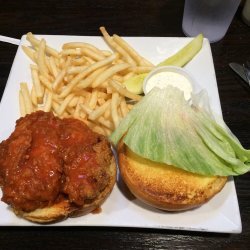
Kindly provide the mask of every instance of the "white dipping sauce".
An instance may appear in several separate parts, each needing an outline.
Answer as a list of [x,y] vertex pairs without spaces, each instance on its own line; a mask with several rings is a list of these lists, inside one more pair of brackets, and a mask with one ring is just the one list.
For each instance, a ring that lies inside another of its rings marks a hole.
[[156,74],[149,78],[145,87],[145,92],[148,93],[152,88],[157,87],[161,89],[162,89],[168,86],[169,85],[171,85],[178,88],[184,92],[184,97],[187,101],[188,100],[191,98],[192,86],[189,80],[184,76],[178,73],[169,71],[167,72],[161,72]]

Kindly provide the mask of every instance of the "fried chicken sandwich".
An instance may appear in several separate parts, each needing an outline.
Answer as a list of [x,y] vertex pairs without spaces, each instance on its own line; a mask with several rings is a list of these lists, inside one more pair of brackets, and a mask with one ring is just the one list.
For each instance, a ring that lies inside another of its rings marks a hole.
[[72,118],[62,119],[56,117],[51,113],[47,113],[38,111],[17,120],[15,129],[8,139],[4,140],[0,145],[0,184],[2,188],[2,201],[8,204],[16,214],[26,219],[34,222],[43,223],[53,222],[59,220],[72,216],[82,215],[90,212],[100,207],[111,192],[115,183],[116,177],[116,168],[109,141],[105,137],[94,132],[90,129],[81,121]]

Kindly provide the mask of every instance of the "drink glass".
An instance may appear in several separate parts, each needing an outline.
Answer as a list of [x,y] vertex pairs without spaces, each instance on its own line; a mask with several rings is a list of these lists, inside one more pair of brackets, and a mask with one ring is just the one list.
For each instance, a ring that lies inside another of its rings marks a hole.
[[245,23],[249,26],[250,26],[250,0],[246,0],[245,3],[242,13],[242,18]]
[[221,40],[225,35],[235,14],[240,3],[240,0],[185,0],[184,12],[183,17],[182,28],[185,35],[193,37],[201,33],[211,42],[215,42]]

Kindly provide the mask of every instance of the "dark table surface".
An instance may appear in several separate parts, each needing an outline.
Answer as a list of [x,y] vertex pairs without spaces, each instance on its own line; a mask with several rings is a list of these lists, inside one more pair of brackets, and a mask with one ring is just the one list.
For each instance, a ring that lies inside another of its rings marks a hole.
[[[0,0],[0,34],[11,37],[18,38],[29,31],[39,34],[90,35],[100,35],[98,27],[102,25],[107,27],[110,33],[117,33],[122,36],[143,36],[184,37],[181,27],[184,1],[156,0],[141,1],[135,0],[117,1],[113,0],[73,1],[60,0],[56,1],[30,1],[26,0],[18,1],[7,1]],[[223,234],[167,230],[94,227],[70,227],[66,228],[56,227],[50,228],[46,227],[0,227],[0,249],[94,249],[98,248],[103,249],[184,249],[218,248],[229,249],[250,249],[250,173],[235,178],[242,221],[242,234]],[[224,120],[246,148],[250,148],[250,88],[238,77],[234,74],[228,66],[229,62],[243,62],[250,59],[250,28],[241,21],[241,4],[225,37],[220,41],[211,45]],[[16,51],[18,47],[5,43],[0,43],[0,97],[2,96]],[[4,123],[4,117],[0,117],[0,121]]]

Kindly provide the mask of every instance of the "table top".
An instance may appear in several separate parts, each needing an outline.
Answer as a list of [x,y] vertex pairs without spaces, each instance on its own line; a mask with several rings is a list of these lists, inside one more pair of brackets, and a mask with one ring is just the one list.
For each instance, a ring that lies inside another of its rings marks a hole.
[[[182,30],[182,20],[184,1],[153,0],[143,1],[100,0],[86,1],[51,1],[47,0],[41,1],[0,1],[0,34],[18,39],[29,30],[36,34],[74,35],[100,35],[98,28],[103,25],[107,27],[110,33],[116,33],[122,36],[143,36],[184,37]],[[34,249],[83,249],[87,248],[96,249],[171,249],[179,248],[196,249],[204,248],[247,249],[250,242],[250,174],[248,173],[242,176],[236,177],[235,181],[242,221],[242,234],[223,234],[169,230],[128,228],[86,227],[0,227],[0,249],[12,249],[18,247],[18,249],[26,249],[30,246]],[[238,138],[244,147],[250,148],[250,88],[227,66],[231,62],[237,62],[242,63],[250,59],[250,27],[243,23],[241,18],[242,4],[238,10],[226,35],[221,41],[211,44],[219,92],[224,120],[232,131]],[[0,99],[4,90],[17,48],[14,44],[0,43]]]

